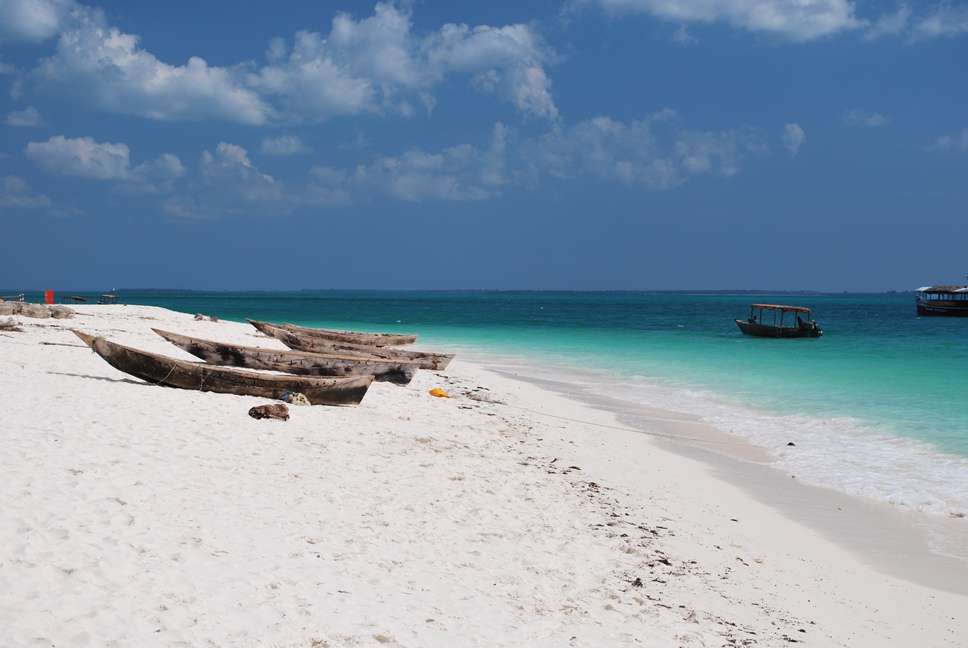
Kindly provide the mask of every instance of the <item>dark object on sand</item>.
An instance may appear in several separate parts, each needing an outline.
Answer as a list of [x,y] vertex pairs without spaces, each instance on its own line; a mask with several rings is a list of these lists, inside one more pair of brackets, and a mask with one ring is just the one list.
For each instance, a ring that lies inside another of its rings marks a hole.
[[941,285],[939,286],[927,286],[918,289],[916,296],[916,308],[919,316],[945,316],[968,317],[968,286],[950,285]]
[[300,375],[327,376],[349,376],[372,375],[376,380],[408,385],[420,367],[416,362],[389,362],[385,360],[358,358],[333,354],[321,354],[298,351],[239,346],[186,336],[158,329],[151,329],[157,334],[182,349],[212,364],[282,372]]
[[[751,304],[748,320],[734,320],[744,335],[760,337],[785,338],[819,338],[823,333],[816,321],[811,318],[811,310],[805,307],[770,304]],[[790,325],[785,325],[785,318],[789,314]]]
[[283,404],[269,404],[250,408],[248,412],[249,416],[256,419],[276,419],[285,421],[289,419],[289,411],[287,405]]
[[279,324],[264,322],[249,321],[258,328],[261,323],[296,334],[326,341],[376,347],[395,346],[405,345],[414,343],[417,339],[415,335],[384,333],[368,333],[345,331],[341,331],[304,327],[286,323]]
[[373,379],[371,375],[341,378],[274,375],[188,362],[138,350],[111,342],[101,337],[92,336],[75,330],[75,334],[107,362],[117,369],[150,383],[185,389],[264,397],[280,400],[285,392],[298,392],[304,394],[311,404],[339,405],[360,403]]
[[262,322],[256,322],[250,320],[251,324],[264,333],[279,340],[289,348],[301,351],[373,359],[380,359],[393,362],[401,362],[410,361],[417,362],[422,369],[437,370],[445,369],[453,358],[453,354],[445,354],[384,348],[329,341],[300,334]]

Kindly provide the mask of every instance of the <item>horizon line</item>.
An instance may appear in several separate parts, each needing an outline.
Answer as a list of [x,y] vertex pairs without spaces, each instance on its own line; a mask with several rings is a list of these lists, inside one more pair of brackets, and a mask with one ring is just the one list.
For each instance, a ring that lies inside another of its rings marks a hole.
[[[175,288],[122,287],[107,289],[52,289],[57,293],[76,293],[99,294],[115,292],[169,293],[173,292],[194,293],[267,293],[359,292],[428,293],[478,293],[483,292],[506,293],[633,293],[741,295],[756,294],[811,295],[822,296],[852,294],[883,294],[914,293],[916,288],[869,290],[768,289],[760,288],[731,288],[727,289],[697,288],[668,289],[664,288],[613,289],[609,288],[581,289],[547,288],[290,288],[257,289],[251,288],[225,288],[217,289]],[[0,296],[33,293],[43,294],[46,289],[30,288],[0,288]]]

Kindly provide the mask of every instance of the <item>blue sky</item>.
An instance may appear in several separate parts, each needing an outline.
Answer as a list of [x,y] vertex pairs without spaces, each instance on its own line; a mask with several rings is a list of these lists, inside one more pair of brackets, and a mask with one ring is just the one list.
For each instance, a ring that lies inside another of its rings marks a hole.
[[532,2],[206,2],[0,0],[0,286],[7,288],[189,287],[210,289],[413,288],[645,289],[732,288],[855,290],[901,289],[964,277],[968,221],[968,5],[951,2],[907,4],[834,0],[540,0]]

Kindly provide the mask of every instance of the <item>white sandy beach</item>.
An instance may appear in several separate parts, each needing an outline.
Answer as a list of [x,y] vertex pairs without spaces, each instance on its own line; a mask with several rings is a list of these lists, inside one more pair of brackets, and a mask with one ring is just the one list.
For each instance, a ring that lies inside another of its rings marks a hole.
[[[267,399],[184,391],[148,385],[112,368],[69,333],[71,326],[131,345],[181,358],[190,357],[150,332],[152,326],[212,339],[282,347],[242,323],[194,321],[191,315],[139,306],[87,306],[73,320],[21,320],[25,333],[0,333],[0,644],[4,646],[658,646],[968,646],[968,596],[878,567],[878,562],[919,560],[899,553],[864,561],[855,543],[835,541],[836,523],[821,531],[727,479],[707,463],[671,450],[655,437],[628,430],[615,414],[457,358],[446,373],[424,371],[407,387],[375,382],[359,407],[292,407],[289,422],[252,420],[246,410]],[[456,397],[435,399],[426,391],[440,385]]]

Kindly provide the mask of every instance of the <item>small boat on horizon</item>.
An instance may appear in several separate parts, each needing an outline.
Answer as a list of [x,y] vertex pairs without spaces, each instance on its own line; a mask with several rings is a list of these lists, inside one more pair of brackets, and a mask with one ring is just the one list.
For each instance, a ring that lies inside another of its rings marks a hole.
[[[811,315],[811,309],[806,307],[798,306],[771,304],[751,304],[747,320],[735,320],[738,327],[744,335],[759,337],[784,338],[817,338],[822,336],[823,332]],[[786,315],[790,314],[790,326],[786,322]]]
[[916,306],[917,314],[921,316],[945,316],[968,317],[968,285],[938,285],[934,286],[925,286],[918,289],[916,293]]

